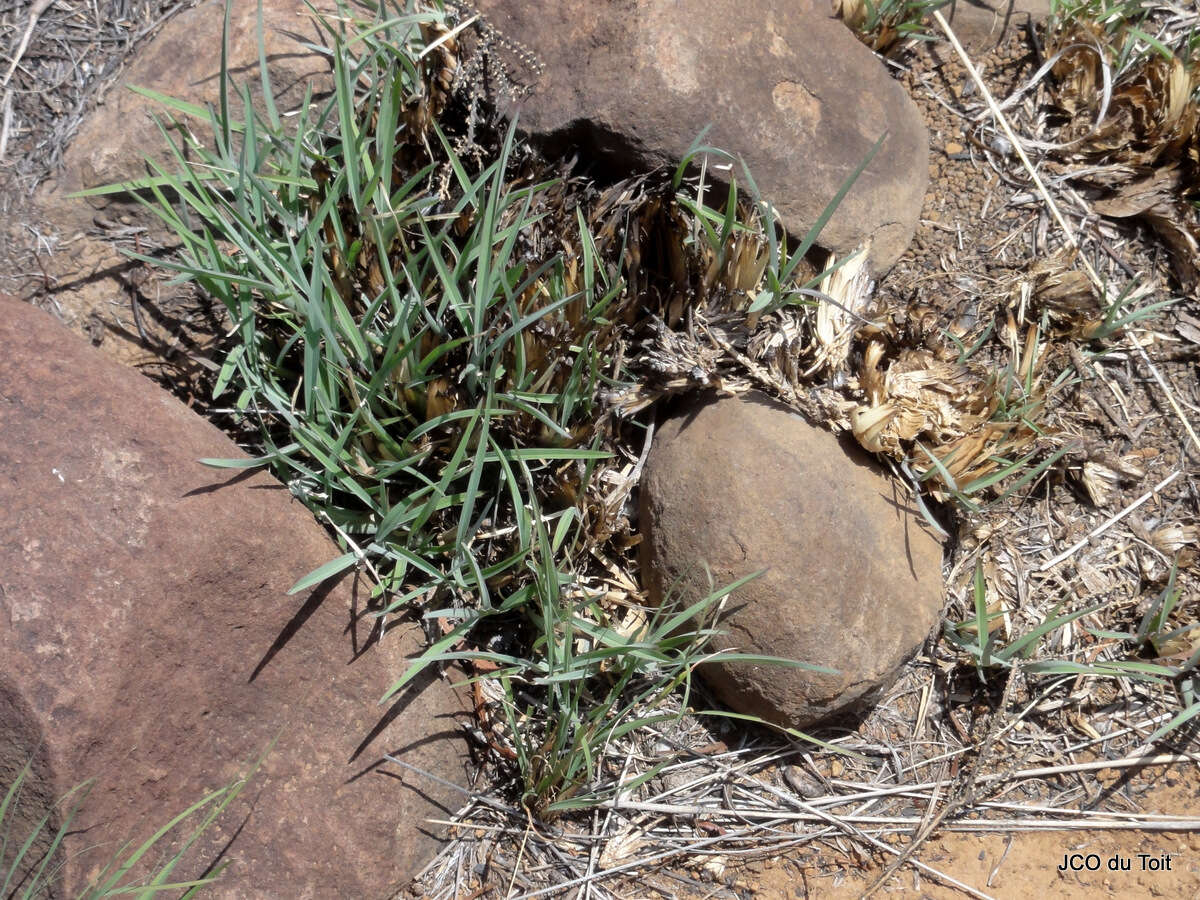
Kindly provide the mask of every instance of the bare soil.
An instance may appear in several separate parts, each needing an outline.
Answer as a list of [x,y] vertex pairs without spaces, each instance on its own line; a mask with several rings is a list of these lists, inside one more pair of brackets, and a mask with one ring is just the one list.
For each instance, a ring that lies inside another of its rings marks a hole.
[[[986,896],[1002,900],[1049,896],[1080,900],[1104,896],[1118,898],[1173,898],[1189,900],[1200,896],[1200,836],[1196,832],[1012,831],[1005,833],[968,833],[947,830],[934,834],[916,855],[923,863]],[[732,869],[725,881],[735,896],[774,898],[829,898],[835,900],[858,898],[874,886],[883,866],[877,857],[865,858],[853,849],[823,848],[781,858],[763,858]],[[1142,807],[1168,814],[1190,815],[1200,804],[1200,774],[1195,769],[1152,779],[1141,776],[1131,780]],[[928,873],[907,865],[876,888],[876,896],[951,900],[972,895]],[[898,835],[888,843],[902,850],[907,840]]]

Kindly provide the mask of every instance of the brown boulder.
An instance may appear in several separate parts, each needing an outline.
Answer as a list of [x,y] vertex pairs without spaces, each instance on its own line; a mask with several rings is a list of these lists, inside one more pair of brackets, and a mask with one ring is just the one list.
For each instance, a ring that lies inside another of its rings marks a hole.
[[811,425],[784,406],[759,395],[699,403],[663,424],[655,435],[641,484],[642,571],[651,598],[658,603],[673,583],[688,601],[710,592],[706,564],[717,588],[763,568],[768,570],[729,597],[722,625],[728,635],[716,647],[786,658],[836,669],[835,675],[788,667],[726,663],[709,665],[703,674],[715,694],[732,709],[800,729],[838,714],[858,712],[888,687],[937,622],[942,606],[941,547],[907,506],[907,498],[858,449]]
[[174,878],[196,875],[220,853],[233,864],[217,885],[217,896],[364,897],[383,894],[431,855],[438,845],[424,819],[444,816],[463,799],[437,783],[380,762],[389,752],[456,784],[466,781],[454,691],[433,677],[383,707],[377,701],[422,642],[411,630],[372,641],[373,618],[363,615],[367,592],[350,577],[289,597],[285,593],[298,579],[339,553],[324,532],[282,485],[261,472],[214,470],[198,464],[198,458],[243,456],[233,442],[142,376],[108,361],[44,312],[0,297],[0,499],[6,525],[0,540],[0,775],[8,778],[36,751],[35,788],[44,803],[87,778],[98,778],[66,847],[65,891],[73,897],[123,839],[142,840],[208,792],[228,783],[279,738],[262,769]]
[[832,14],[828,0],[799,0],[783,8],[767,0],[562,0],[548,5],[520,0],[478,0],[477,5],[503,36],[527,42],[544,67],[519,109],[521,127],[552,145],[578,142],[609,155],[618,165],[645,168],[676,165],[706,126],[713,125],[704,142],[743,156],[762,194],[776,206],[790,232],[803,235],[884,131],[889,137],[822,233],[821,245],[843,253],[871,237],[873,269],[888,269],[905,249],[914,233],[927,182],[928,141],[920,114],[901,86]]

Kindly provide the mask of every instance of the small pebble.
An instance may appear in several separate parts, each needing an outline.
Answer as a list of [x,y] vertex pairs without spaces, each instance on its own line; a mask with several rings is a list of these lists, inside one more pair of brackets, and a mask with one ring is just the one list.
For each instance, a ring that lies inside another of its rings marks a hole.
[[963,153],[965,149],[963,145],[957,142],[950,142],[945,145],[944,151],[948,156],[952,156]]

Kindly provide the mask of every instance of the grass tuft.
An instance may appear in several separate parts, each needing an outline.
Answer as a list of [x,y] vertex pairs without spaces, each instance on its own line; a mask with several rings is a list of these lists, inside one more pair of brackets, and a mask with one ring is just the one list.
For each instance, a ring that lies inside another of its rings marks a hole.
[[[419,615],[431,642],[381,698],[403,691],[424,667],[464,661],[508,736],[487,738],[520,776],[523,806],[544,819],[607,795],[599,762],[609,741],[657,719],[663,697],[688,686],[694,669],[717,633],[708,616],[732,587],[649,613],[635,585],[612,582],[612,572],[636,571],[628,504],[648,408],[665,397],[719,384],[710,351],[700,366],[664,357],[703,313],[743,321],[787,305],[814,305],[812,272],[803,261],[824,222],[869,160],[864,161],[807,236],[791,243],[745,172],[749,191],[707,184],[707,165],[729,157],[698,142],[677,169],[600,187],[537,155],[517,139],[517,125],[479,117],[478,85],[458,85],[456,20],[441,7],[410,3],[398,14],[360,22],[348,6],[337,20],[323,20],[332,70],[330,99],[281,112],[272,99],[261,113],[222,63],[221,100],[212,110],[155,95],[168,109],[161,128],[173,166],[151,164],[148,178],[91,192],[132,191],[181,243],[173,259],[132,255],[192,281],[225,307],[230,339],[213,388],[261,437],[253,460],[204,460],[217,467],[267,466],[337,534],[344,553],[297,581],[293,594],[358,566],[372,575],[375,616]],[[621,631],[629,616],[642,616],[641,629]]]

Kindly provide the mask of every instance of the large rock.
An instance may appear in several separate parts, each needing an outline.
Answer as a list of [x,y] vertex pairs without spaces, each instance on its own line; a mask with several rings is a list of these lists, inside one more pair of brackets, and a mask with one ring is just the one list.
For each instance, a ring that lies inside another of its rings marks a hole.
[[563,0],[548,4],[513,0],[477,0],[477,6],[504,37],[526,42],[544,67],[519,109],[521,127],[553,145],[576,141],[606,154],[620,166],[674,166],[705,127],[712,124],[704,142],[743,156],[764,196],[776,206],[790,232],[803,235],[881,135],[887,131],[887,141],[822,233],[821,245],[843,253],[871,237],[873,269],[888,269],[908,245],[915,229],[927,183],[927,134],[915,105],[872,55],[832,14],[828,0],[797,0],[784,6],[767,0]]
[[364,588],[349,577],[291,598],[284,594],[298,579],[339,553],[308,512],[267,474],[206,469],[198,458],[243,456],[225,436],[140,375],[106,360],[43,311],[0,297],[0,504],[5,522],[0,549],[0,795],[29,756],[35,756],[34,798],[43,805],[86,778],[98,778],[66,847],[65,891],[72,897],[124,839],[142,840],[208,792],[226,784],[280,738],[246,792],[218,822],[179,877],[197,874],[220,853],[233,865],[219,884],[218,897],[379,897],[426,860],[438,845],[424,819],[444,816],[463,800],[455,791],[380,761],[389,752],[456,784],[466,782],[454,691],[433,676],[385,707],[376,702],[422,643],[416,634],[394,631],[373,644]]
[[941,547],[913,513],[902,490],[885,478],[860,450],[811,425],[785,407],[757,394],[746,398],[702,402],[664,423],[655,435],[641,484],[641,519],[644,581],[655,603],[676,583],[685,600],[694,600],[710,592],[706,564],[718,588],[765,567],[766,573],[735,592],[727,602],[723,627],[728,633],[717,645],[834,668],[836,676],[795,668],[735,663],[710,665],[703,673],[715,695],[734,709],[799,729],[841,713],[855,713],[880,695],[935,625],[942,607]]

